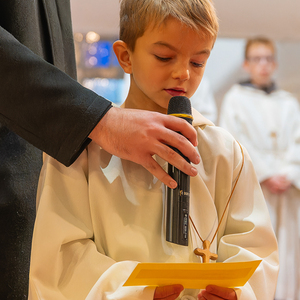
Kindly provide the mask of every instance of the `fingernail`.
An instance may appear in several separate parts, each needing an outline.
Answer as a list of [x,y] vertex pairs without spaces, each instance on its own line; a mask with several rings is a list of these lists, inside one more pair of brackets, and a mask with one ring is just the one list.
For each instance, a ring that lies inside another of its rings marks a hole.
[[175,189],[177,186],[177,182],[175,181],[170,181],[169,186],[170,188]]
[[193,175],[191,176],[196,176],[198,173],[197,169],[195,167],[191,167],[191,171]]

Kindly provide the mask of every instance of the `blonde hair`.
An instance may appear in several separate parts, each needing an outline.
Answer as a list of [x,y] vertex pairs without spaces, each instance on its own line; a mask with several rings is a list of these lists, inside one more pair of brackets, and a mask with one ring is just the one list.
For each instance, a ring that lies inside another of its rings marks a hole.
[[169,16],[176,18],[184,24],[196,30],[202,29],[204,34],[214,39],[216,39],[219,27],[217,18],[214,7],[211,0],[120,0],[120,39],[124,41],[133,52],[136,40],[143,35],[148,26],[152,24],[155,26],[160,25],[167,20]]
[[249,50],[251,46],[255,45],[259,45],[262,44],[270,48],[275,56],[276,52],[276,48],[274,42],[271,40],[267,38],[262,36],[257,36],[259,37],[254,37],[247,40],[245,48],[244,55],[245,59],[248,59]]

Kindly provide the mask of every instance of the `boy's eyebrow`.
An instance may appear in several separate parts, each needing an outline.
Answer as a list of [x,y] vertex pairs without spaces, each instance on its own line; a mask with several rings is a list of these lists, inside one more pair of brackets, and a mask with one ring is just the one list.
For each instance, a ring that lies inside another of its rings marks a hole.
[[[167,43],[162,41],[157,41],[159,42],[155,42],[154,45],[164,46],[174,51],[178,51],[179,50],[175,47]],[[209,49],[206,49],[202,50],[196,53],[196,55],[203,54],[210,54],[211,51]]]

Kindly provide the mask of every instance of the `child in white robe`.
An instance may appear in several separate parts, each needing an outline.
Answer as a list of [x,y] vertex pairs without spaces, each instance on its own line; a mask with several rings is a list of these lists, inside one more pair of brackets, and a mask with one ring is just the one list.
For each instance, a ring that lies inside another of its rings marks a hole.
[[[30,299],[53,299],[57,300],[96,299],[213,299],[249,299],[272,300],[274,295],[278,268],[277,244],[262,193],[249,157],[229,133],[215,126],[195,110],[193,125],[197,133],[199,143],[197,147],[202,159],[200,164],[194,166],[198,171],[198,175],[191,178],[190,191],[190,215],[196,228],[190,225],[188,247],[166,242],[164,210],[166,187],[141,166],[111,155],[92,142],[69,169],[46,155],[39,182],[37,215],[33,238],[30,277]],[[129,94],[124,104],[125,108],[150,110],[165,114],[171,97],[175,95],[192,96],[201,81],[207,60],[217,35],[218,22],[210,0],[172,0],[168,1],[146,0],[121,0],[120,40],[114,43],[114,50],[121,66],[131,77]],[[178,284],[162,287],[139,286],[123,287],[124,283],[139,262],[202,262],[194,253],[194,249],[203,247],[201,239],[212,241],[210,251],[218,254],[218,262],[230,262],[262,260],[258,268],[245,286],[233,289],[209,285],[205,290],[185,289]],[[157,157],[157,163],[167,169],[167,163]]]
[[279,247],[280,268],[275,300],[300,300],[300,111],[297,99],[288,92],[277,88],[272,79],[273,74],[277,66],[275,58],[275,45],[271,40],[261,37],[248,40],[245,49],[244,69],[250,74],[250,81],[234,85],[225,96],[220,117],[220,125],[232,133],[237,140],[246,147],[249,153],[268,205],[274,229],[277,236]]

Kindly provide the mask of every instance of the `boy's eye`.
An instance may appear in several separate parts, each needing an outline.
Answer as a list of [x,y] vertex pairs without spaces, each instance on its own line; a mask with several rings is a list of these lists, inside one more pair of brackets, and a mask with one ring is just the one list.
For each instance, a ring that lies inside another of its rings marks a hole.
[[155,55],[156,58],[161,61],[166,62],[170,60],[172,58],[168,57],[162,57]]
[[192,65],[197,68],[201,68],[204,67],[205,63],[201,63],[191,62]]

